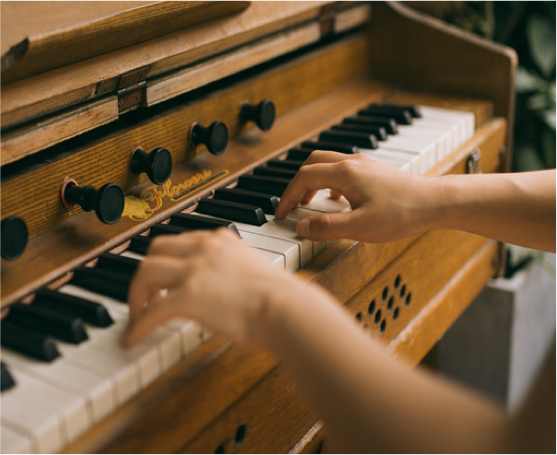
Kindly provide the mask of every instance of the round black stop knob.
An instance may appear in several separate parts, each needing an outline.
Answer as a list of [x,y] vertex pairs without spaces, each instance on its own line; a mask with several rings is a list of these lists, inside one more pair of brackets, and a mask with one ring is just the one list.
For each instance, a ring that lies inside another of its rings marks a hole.
[[132,171],[135,173],[139,173],[146,172],[150,180],[150,181],[158,185],[164,184],[170,176],[172,169],[172,157],[169,151],[165,148],[157,148],[152,150],[149,154],[139,147],[133,151],[131,162]]
[[28,239],[28,231],[25,221],[16,216],[10,216],[1,222],[1,258],[8,260],[14,260],[19,258],[23,253],[26,247]]
[[211,154],[218,155],[222,154],[226,148],[228,140],[228,131],[226,125],[222,122],[218,121],[213,123],[207,128],[198,123],[194,123],[191,129],[190,136],[191,141],[194,146],[197,146],[204,143]]
[[275,117],[275,108],[274,103],[270,100],[266,99],[255,105],[248,103],[243,103],[241,110],[241,117],[244,122],[251,121],[255,122],[262,131],[266,131],[270,130],[274,123]]
[[67,185],[64,191],[64,199],[71,204],[79,204],[84,211],[96,210],[95,211],[100,221],[106,224],[114,224],[120,219],[124,209],[125,200],[123,191],[117,184],[110,183],[103,185],[98,191],[91,185],[80,187],[74,184]]

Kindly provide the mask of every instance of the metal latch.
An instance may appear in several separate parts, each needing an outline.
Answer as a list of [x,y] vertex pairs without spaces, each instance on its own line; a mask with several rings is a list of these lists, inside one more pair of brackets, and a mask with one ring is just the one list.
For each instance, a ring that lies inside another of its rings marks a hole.
[[470,174],[482,174],[481,169],[479,159],[480,161],[481,156],[481,152],[479,148],[476,148],[469,156],[467,160],[467,173]]
[[142,104],[145,98],[146,78],[151,67],[147,66],[122,75],[119,82],[117,90],[119,113],[125,112]]

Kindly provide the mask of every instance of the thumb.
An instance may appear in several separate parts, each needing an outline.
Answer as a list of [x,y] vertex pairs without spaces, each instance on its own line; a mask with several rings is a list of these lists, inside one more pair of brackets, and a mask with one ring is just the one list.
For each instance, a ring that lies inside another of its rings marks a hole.
[[325,213],[307,218],[300,221],[297,226],[297,233],[300,237],[316,241],[320,241],[343,238],[348,239],[355,239],[357,235],[355,227],[355,216],[353,211],[340,213]]

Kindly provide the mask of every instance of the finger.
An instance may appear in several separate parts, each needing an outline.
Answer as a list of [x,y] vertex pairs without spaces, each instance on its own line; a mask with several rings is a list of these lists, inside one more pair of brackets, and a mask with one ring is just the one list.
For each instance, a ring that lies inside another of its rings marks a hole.
[[304,165],[307,165],[321,163],[333,163],[353,158],[348,154],[338,153],[340,152],[327,151],[315,150],[309,156],[304,163]]
[[297,226],[297,232],[300,237],[316,241],[322,241],[334,239],[356,239],[358,230],[360,212],[354,211],[340,213],[325,213],[307,218],[300,221]]
[[281,197],[279,204],[275,212],[275,217],[280,220],[285,218],[295,205],[300,202],[307,192],[330,188],[338,192],[344,183],[344,176],[339,172],[334,163],[317,163],[306,166],[302,166],[296,175],[292,180]]
[[330,190],[330,196],[331,198],[338,199],[342,197],[343,196],[342,194],[337,192],[333,190]]
[[130,314],[141,312],[144,302],[148,301],[156,293],[161,289],[174,287],[189,271],[184,261],[173,257],[163,256],[148,256],[140,265],[132,280],[128,293],[128,302],[130,310]]

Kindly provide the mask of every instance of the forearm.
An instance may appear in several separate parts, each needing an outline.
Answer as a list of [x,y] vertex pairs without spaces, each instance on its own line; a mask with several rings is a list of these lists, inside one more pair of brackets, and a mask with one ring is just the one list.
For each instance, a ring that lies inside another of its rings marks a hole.
[[420,371],[412,371],[386,354],[380,344],[372,340],[325,294],[308,293],[304,295],[293,296],[269,306],[263,327],[265,331],[266,347],[278,356],[296,381],[302,393],[325,423],[332,450],[342,452],[481,452],[502,450],[507,420],[500,409],[444,381],[431,377]]
[[457,229],[478,234],[505,242],[548,251],[555,251],[555,170],[528,173],[469,175],[464,176],[452,175],[431,179],[428,191],[432,199],[425,202],[428,206],[429,229]]

